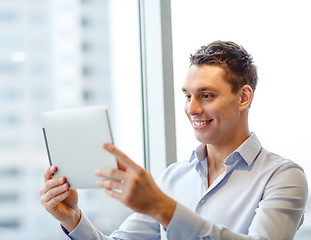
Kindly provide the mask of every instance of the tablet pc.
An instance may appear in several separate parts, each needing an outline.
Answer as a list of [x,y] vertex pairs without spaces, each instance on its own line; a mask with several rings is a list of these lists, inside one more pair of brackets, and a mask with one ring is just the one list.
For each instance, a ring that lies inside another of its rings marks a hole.
[[104,106],[94,106],[90,107],[86,107],[48,112],[43,112],[40,117],[50,165],[57,166],[58,170],[54,176],[64,176],[66,177],[71,189],[98,188],[95,182],[99,179],[95,176],[95,170],[99,168],[117,168],[117,164],[114,156],[103,149],[103,143],[113,143],[113,141],[109,119],[107,108]]

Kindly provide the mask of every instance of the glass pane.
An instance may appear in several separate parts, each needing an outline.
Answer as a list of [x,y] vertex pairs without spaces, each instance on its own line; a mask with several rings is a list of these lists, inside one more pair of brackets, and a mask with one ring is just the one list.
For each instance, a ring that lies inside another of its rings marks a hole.
[[[296,162],[304,168],[309,182],[311,181],[311,155],[309,148],[311,130],[310,126],[309,93],[311,86],[309,67],[311,48],[310,44],[311,38],[309,31],[311,19],[309,12],[309,2],[304,0],[292,1],[249,1],[245,0],[227,1],[208,1],[204,0],[186,1],[172,0],[172,14],[174,70],[176,103],[177,155],[179,161],[190,159],[191,151],[199,144],[194,137],[190,124],[183,111],[184,98],[181,89],[189,64],[189,56],[202,46],[216,40],[230,40],[242,45],[253,55],[255,63],[258,67],[259,81],[255,96],[250,112],[250,127],[257,135],[262,142],[264,147]],[[297,239],[303,239],[311,234],[311,203],[309,199],[304,224],[297,234]]]
[[[44,210],[40,203],[39,191],[43,183],[43,172],[49,165],[38,115],[43,111],[84,106],[106,104],[109,109],[113,133],[116,145],[143,166],[143,157],[140,64],[138,24],[138,10],[137,1],[87,0],[40,0],[21,0],[17,1],[3,0],[0,4],[0,172],[0,239],[19,239],[34,240],[65,239],[58,222]],[[130,211],[119,203],[107,197],[103,190],[79,190],[81,209],[99,229],[108,234],[117,228]]]

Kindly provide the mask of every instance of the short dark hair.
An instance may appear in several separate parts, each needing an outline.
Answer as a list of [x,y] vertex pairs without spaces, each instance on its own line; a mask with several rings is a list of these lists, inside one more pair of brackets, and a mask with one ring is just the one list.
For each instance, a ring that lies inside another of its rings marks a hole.
[[218,40],[200,48],[194,55],[190,55],[190,59],[191,65],[200,65],[204,64],[213,65],[217,65],[223,68],[225,72],[225,79],[231,84],[232,88],[232,92],[235,93],[244,85],[248,85],[255,91],[258,79],[256,66],[254,65],[252,56],[241,46],[233,42],[229,41],[220,41]]

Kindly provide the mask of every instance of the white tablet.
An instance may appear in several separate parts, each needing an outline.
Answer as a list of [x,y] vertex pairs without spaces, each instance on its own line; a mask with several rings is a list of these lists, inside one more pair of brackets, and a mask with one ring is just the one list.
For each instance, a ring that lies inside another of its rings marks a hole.
[[113,141],[108,114],[106,106],[93,106],[66,110],[62,110],[49,112],[45,112],[41,114],[41,121],[50,165],[57,166],[58,170],[54,176],[65,176],[70,185],[71,189],[93,188],[97,188],[96,182],[98,179],[95,175],[95,170],[99,168],[117,168],[117,164],[114,156],[103,149],[103,143],[113,143]]

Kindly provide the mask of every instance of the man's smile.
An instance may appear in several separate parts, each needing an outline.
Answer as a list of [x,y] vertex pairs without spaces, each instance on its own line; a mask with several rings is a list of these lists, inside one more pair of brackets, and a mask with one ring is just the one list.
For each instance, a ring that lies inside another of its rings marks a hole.
[[192,124],[195,129],[201,129],[206,127],[209,123],[213,121],[213,119],[209,119],[211,120],[192,120]]

